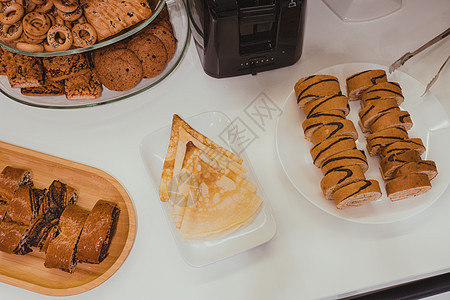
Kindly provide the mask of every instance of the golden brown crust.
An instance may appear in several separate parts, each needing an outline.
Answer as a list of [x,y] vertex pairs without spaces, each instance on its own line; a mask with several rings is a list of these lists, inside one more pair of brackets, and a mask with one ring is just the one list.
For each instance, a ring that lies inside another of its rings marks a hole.
[[10,52],[9,51],[2,57],[6,57],[6,69],[9,83],[12,88],[17,88],[34,87],[41,86],[44,81],[44,76],[42,64],[41,59],[37,57],[32,57]]
[[25,184],[29,184],[31,181],[31,173],[25,169],[12,167],[13,166],[6,166],[0,174],[0,203],[4,203],[9,204],[10,201],[19,185]]
[[51,57],[47,57],[43,58],[43,62],[45,75],[47,80],[54,81],[60,81],[68,78],[74,76],[84,74],[90,71],[90,66],[88,60],[84,54],[73,54],[71,55],[59,56]]
[[80,100],[95,99],[101,96],[102,86],[95,73],[95,72],[90,71],[87,73],[71,77],[65,80],[64,87],[64,94],[68,100]]
[[102,40],[119,32],[137,23],[150,17],[152,13],[152,11],[147,1],[135,0],[111,0],[107,1],[95,0],[81,0],[80,3],[83,8],[84,14],[89,23],[94,26],[98,34],[98,40]]
[[109,247],[112,239],[119,216],[120,210],[117,204],[111,201],[99,200],[92,209],[86,221],[77,246],[77,256],[80,262],[99,263],[107,256]]
[[72,273],[75,269],[77,264],[76,253],[76,248],[79,236],[83,228],[85,222],[90,212],[74,204],[67,206],[61,216],[59,224],[61,231],[59,235],[50,242],[46,254],[44,266],[48,268],[58,268],[70,273]]

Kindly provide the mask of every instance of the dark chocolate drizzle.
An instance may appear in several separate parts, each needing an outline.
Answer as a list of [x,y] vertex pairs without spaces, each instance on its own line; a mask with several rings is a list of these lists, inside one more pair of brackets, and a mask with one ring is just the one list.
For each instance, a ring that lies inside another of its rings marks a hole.
[[[306,88],[301,91],[297,98],[297,103],[298,103],[303,99],[310,96],[311,95],[304,95],[305,92],[309,89],[318,84],[320,84],[326,82],[336,82],[338,85],[339,87],[339,83],[337,79],[333,78],[328,78],[330,79],[326,79],[320,80],[307,86]],[[314,95],[312,96],[316,96],[318,95]]]
[[[349,137],[342,137],[333,142],[329,145],[320,151],[319,152],[314,158],[313,160],[315,164],[316,161],[323,153],[337,144],[346,140],[353,140],[353,138]],[[322,144],[320,143],[316,145],[311,149],[313,150],[318,146]]]

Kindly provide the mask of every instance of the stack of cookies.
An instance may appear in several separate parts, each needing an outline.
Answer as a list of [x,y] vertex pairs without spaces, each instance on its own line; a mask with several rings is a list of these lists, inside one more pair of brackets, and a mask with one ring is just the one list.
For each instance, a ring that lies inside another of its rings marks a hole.
[[413,126],[410,114],[398,106],[405,100],[399,83],[387,81],[385,70],[367,70],[355,74],[347,78],[347,87],[349,95],[353,95],[352,99],[361,101],[361,105],[359,125],[364,133],[369,133],[366,137],[368,154],[380,157],[380,169],[382,177],[386,182],[385,186],[388,197],[393,201],[399,200],[419,195],[431,189],[431,181],[437,174],[437,169],[434,161],[421,159],[421,155],[426,151],[425,146],[420,138],[410,138],[408,132]]
[[326,199],[333,200],[339,209],[351,206],[357,206],[377,200],[382,196],[377,180],[366,180],[365,173],[368,168],[367,159],[363,150],[358,149],[356,145],[358,134],[352,121],[346,118],[350,110],[348,98],[341,93],[338,78],[330,75],[313,75],[299,79],[294,88],[297,99],[297,104],[305,113],[306,119],[302,124],[305,138],[313,143],[310,153],[315,166],[319,167],[324,175],[320,183],[322,191]]
[[158,76],[165,68],[167,64],[174,55],[177,43],[172,26],[169,20],[169,16],[166,5],[159,15],[157,19],[131,39],[127,39],[113,45],[93,51],[92,59],[95,71],[100,81],[106,88],[116,91],[122,91],[130,89],[137,85],[144,78],[150,78]]

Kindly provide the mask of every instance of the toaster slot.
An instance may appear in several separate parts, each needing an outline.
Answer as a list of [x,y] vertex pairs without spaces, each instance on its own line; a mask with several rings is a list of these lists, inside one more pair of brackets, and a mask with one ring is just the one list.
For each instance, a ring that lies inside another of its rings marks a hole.
[[277,27],[277,7],[273,0],[247,0],[243,1],[239,1],[239,49],[241,55],[245,55],[269,50],[275,47]]

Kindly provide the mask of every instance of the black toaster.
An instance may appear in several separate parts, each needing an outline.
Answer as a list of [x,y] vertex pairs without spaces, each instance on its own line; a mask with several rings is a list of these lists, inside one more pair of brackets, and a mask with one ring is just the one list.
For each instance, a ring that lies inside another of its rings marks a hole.
[[193,36],[204,71],[209,75],[218,78],[257,73],[294,64],[300,58],[302,51],[306,4],[306,0],[185,0],[186,2]]

